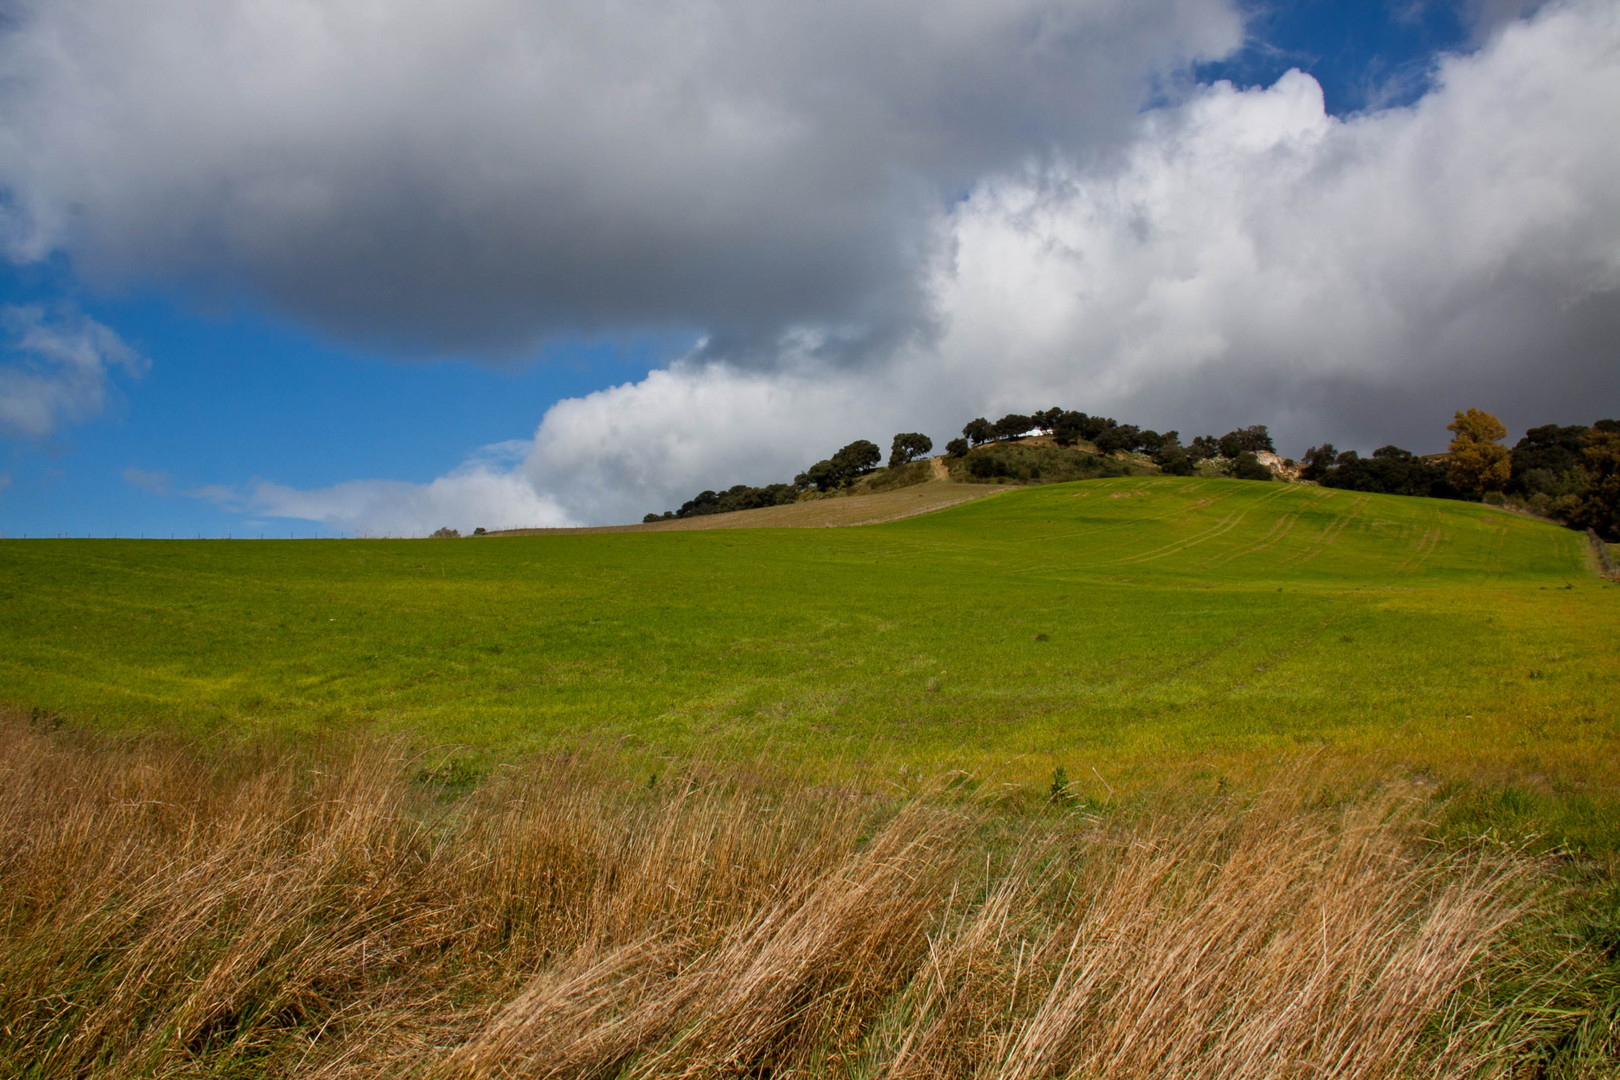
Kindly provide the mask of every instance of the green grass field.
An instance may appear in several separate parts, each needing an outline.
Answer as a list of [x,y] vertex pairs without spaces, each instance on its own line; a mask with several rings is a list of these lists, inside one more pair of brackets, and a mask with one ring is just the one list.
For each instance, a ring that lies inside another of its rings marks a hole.
[[1584,535],[1482,506],[1230,480],[1131,477],[1012,489],[926,515],[855,528],[742,528],[408,541],[0,541],[0,1077],[482,1076],[1115,1077],[1615,1077],[1620,1032],[1620,587],[1599,579]]
[[0,701],[100,727],[304,733],[358,725],[503,754],[574,744],[628,746],[638,755],[686,755],[972,771],[1037,790],[1059,765],[1100,792],[1153,782],[1168,771],[1227,773],[1305,750],[1447,780],[1513,785],[1557,797],[1577,819],[1597,820],[1620,792],[1620,589],[1592,574],[1581,534],[1476,505],[1234,481],[1151,477],[1102,480],[1018,490],[915,519],[861,528],[571,535],[450,541],[9,541],[0,543]]

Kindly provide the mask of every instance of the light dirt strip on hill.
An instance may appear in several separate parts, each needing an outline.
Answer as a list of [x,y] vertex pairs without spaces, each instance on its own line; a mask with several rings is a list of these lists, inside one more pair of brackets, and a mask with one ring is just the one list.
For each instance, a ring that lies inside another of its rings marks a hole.
[[932,481],[896,490],[869,495],[817,499],[781,506],[630,525],[571,528],[546,528],[501,530],[486,534],[492,536],[517,536],[585,533],[642,532],[758,528],[807,528],[840,527],[876,524],[920,515],[1012,489],[1012,487]]

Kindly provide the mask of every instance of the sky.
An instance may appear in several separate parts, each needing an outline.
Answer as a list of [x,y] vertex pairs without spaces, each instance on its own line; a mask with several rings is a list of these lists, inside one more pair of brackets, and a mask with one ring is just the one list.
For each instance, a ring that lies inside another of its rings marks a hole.
[[831,0],[827,2],[523,0],[0,0],[0,534],[159,536],[423,535],[434,530],[633,522],[706,489],[786,480],[848,441],[922,430],[941,447],[970,418],[1062,406],[1190,436],[1264,422],[1289,456],[1315,444],[1443,450],[1454,410],[1485,407],[1511,428],[1620,416],[1620,2],[1489,0]]

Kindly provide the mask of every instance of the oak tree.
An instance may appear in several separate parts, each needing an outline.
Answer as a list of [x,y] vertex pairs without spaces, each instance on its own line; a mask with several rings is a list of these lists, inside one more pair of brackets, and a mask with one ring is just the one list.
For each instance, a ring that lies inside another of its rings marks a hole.
[[1454,434],[1449,450],[1447,468],[1449,480],[1461,490],[1475,493],[1500,492],[1511,478],[1512,454],[1500,441],[1508,434],[1505,427],[1495,415],[1470,407],[1466,412],[1458,411],[1447,429]]

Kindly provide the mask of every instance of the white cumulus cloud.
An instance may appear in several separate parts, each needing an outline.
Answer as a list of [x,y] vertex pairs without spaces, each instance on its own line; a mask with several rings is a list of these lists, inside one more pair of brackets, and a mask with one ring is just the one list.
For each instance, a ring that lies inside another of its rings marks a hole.
[[1184,107],[1152,115],[1134,145],[1106,170],[1057,165],[984,183],[952,218],[956,257],[935,283],[948,328],[938,346],[939,378],[972,385],[995,408],[1055,397],[1091,411],[1117,410],[1144,424],[1208,430],[1250,422],[1271,422],[1296,453],[1321,436],[1344,442],[1402,440],[1433,448],[1453,408],[1479,404],[1520,425],[1551,420],[1591,422],[1595,410],[1620,408],[1620,185],[1620,139],[1620,6],[1592,3],[1556,7],[1504,29],[1477,55],[1445,61],[1434,90],[1414,106],[1341,119],[1326,116],[1316,82],[1293,72],[1265,91],[1212,87]]
[[[1592,0],[1551,5],[1497,29],[1476,53],[1444,59],[1432,90],[1414,105],[1337,118],[1325,113],[1318,84],[1295,71],[1268,88],[1203,87],[1182,102],[1144,114],[1130,140],[1101,159],[1048,154],[983,179],[934,223],[924,289],[935,332],[907,337],[865,365],[827,363],[815,342],[785,337],[772,365],[747,368],[709,361],[704,350],[641,381],[558,403],[545,415],[521,463],[423,486],[358,488],[347,521],[381,520],[434,491],[485,486],[514,500],[502,521],[614,523],[673,506],[702,488],[785,479],[849,439],[923,429],[941,443],[973,415],[1063,405],[1188,435],[1268,422],[1288,454],[1322,440],[1368,448],[1392,440],[1422,451],[1441,446],[1452,409],[1479,405],[1515,424],[1585,421],[1620,410],[1620,5]],[[314,513],[352,493],[336,488],[306,495],[272,488],[276,506]]]
[[[262,517],[315,521],[344,532],[384,536],[422,536],[446,526],[466,532],[480,526],[490,529],[514,527],[562,527],[578,524],[553,496],[539,491],[511,469],[499,464],[510,448],[498,443],[451,473],[427,483],[374,479],[348,481],[322,488],[300,489],[264,480],[243,486],[207,485],[183,493],[191,497],[206,499],[232,511]],[[147,479],[127,477],[133,484]]]

